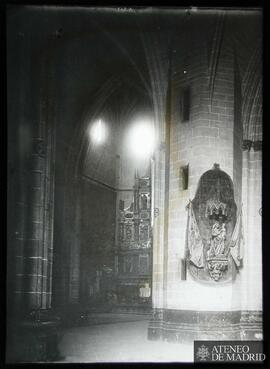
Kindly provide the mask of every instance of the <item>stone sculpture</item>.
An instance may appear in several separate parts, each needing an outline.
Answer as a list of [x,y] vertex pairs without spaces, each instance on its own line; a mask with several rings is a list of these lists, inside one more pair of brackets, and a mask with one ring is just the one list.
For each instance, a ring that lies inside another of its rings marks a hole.
[[225,172],[220,169],[218,164],[214,164],[213,169],[206,172],[201,177],[195,197],[188,205],[188,211],[189,209],[186,244],[186,261],[187,259],[190,274],[197,280],[204,282],[225,282],[234,279],[237,271],[241,265],[243,254],[243,235],[241,217],[241,211],[237,212],[237,208],[234,199],[233,184],[230,177]]

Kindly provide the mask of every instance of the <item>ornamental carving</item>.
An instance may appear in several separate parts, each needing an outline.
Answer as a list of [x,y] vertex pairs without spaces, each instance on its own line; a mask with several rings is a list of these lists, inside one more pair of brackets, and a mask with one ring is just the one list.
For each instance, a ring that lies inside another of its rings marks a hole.
[[151,239],[152,235],[151,230],[151,207],[150,184],[150,178],[146,177],[140,178],[136,176],[133,197],[129,199],[129,203],[127,207],[125,207],[125,201],[121,199],[119,201],[118,226],[118,242],[121,249],[132,250],[151,248]]
[[188,268],[192,277],[199,281],[212,283],[229,281],[235,278],[236,272],[242,265],[243,243],[242,220],[241,210],[237,212],[237,208],[234,199],[233,183],[229,175],[220,169],[218,164],[214,164],[213,169],[204,173],[200,179],[197,191],[194,199],[188,205],[188,218],[186,246]]
[[132,193],[120,193],[121,197],[119,201],[117,225],[118,229],[115,251],[115,264],[116,268],[115,278],[117,302],[120,306],[123,304],[125,309],[136,311],[138,305],[139,306],[147,309],[151,308],[151,294],[152,280],[151,276],[152,270],[152,240],[151,217],[151,184],[150,177],[139,177],[136,170],[135,177],[135,182]]

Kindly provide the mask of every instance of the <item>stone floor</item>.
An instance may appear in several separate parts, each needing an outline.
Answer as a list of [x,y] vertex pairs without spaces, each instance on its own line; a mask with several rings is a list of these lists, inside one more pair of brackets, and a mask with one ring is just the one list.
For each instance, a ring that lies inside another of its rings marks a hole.
[[61,362],[83,363],[90,362],[193,362],[193,345],[169,343],[160,341],[149,341],[147,338],[147,331],[149,320],[148,316],[115,316],[108,316],[93,318],[89,320],[90,325],[68,329],[64,331],[59,346],[61,355],[65,358]]

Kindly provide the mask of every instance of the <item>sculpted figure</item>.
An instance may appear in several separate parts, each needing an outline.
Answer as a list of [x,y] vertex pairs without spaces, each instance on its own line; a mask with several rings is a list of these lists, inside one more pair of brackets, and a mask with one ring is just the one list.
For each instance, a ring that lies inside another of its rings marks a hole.
[[216,220],[212,227],[212,233],[211,244],[210,248],[207,253],[208,257],[215,257],[219,255],[224,255],[225,251],[226,230],[226,228],[225,223],[220,223],[220,222]]

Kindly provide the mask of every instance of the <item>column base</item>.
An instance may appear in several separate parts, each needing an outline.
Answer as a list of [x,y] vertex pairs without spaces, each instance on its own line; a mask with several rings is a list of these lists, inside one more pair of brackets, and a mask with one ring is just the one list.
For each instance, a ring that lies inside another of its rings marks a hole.
[[195,340],[262,340],[263,336],[262,331],[262,311],[225,311],[221,312],[211,311],[197,311],[183,310],[161,309],[154,309],[153,315],[148,328],[148,340],[163,340],[169,342],[189,343]]
[[49,362],[56,361],[61,359],[58,349],[59,336],[60,320],[50,314],[46,317],[46,312],[39,313],[39,318],[31,316],[18,321],[18,320],[10,324],[9,336],[7,348],[6,359],[7,363],[21,363],[26,362],[30,363],[39,362]]

